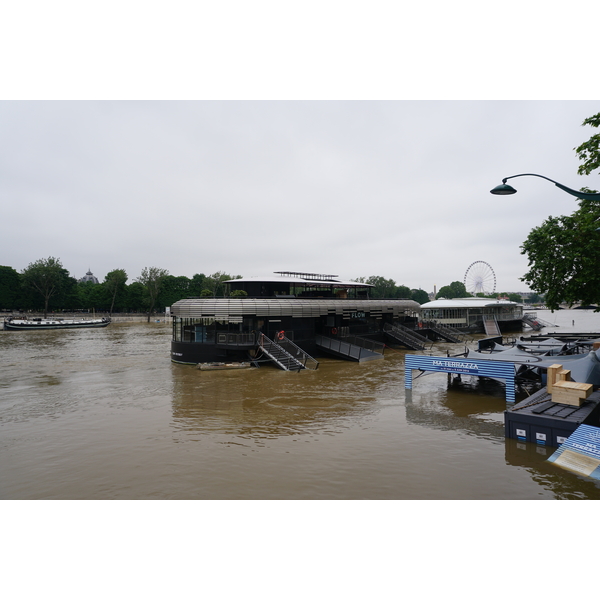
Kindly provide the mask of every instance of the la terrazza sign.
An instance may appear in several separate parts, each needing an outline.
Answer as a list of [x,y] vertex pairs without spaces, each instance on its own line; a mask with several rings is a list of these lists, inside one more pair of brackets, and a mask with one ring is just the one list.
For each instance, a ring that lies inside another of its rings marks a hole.
[[515,402],[515,386],[514,379],[516,371],[515,364],[503,361],[461,358],[453,357],[438,357],[422,355],[405,355],[405,389],[412,389],[413,378],[412,374],[413,370],[451,373],[498,379],[504,379],[506,387],[506,399],[510,402]]
[[479,374],[479,368],[477,364],[470,362],[454,361],[446,360],[432,359],[430,370],[442,370],[445,372],[451,372],[475,374]]

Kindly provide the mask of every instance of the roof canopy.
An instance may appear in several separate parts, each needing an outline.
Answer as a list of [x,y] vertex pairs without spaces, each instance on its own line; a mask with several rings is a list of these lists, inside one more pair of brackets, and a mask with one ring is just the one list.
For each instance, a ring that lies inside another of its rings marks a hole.
[[259,277],[252,277],[229,280],[223,283],[245,283],[249,282],[262,283],[279,283],[283,282],[293,284],[301,284],[313,286],[338,287],[349,288],[347,287],[354,287],[370,288],[375,287],[370,284],[351,281],[339,280],[337,275],[330,275],[307,273],[281,271],[283,272],[275,272],[275,275]]
[[486,298],[471,297],[473,298],[442,299],[429,302],[421,305],[421,309],[446,308],[477,308],[492,307],[501,305],[508,306],[518,306],[518,303],[507,300],[501,300]]

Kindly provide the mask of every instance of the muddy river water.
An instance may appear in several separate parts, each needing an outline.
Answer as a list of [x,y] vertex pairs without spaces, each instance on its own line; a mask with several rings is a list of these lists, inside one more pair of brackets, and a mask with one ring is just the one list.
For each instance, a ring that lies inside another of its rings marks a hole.
[[[318,371],[284,372],[268,366],[247,370],[208,372],[169,362],[171,324],[164,322],[115,322],[105,329],[33,332],[0,331],[0,497],[4,499],[286,499],[600,499],[600,484],[546,462],[553,450],[504,438],[504,411],[507,406],[502,385],[449,387],[446,374],[432,374],[416,379],[410,400],[404,391],[404,349],[386,349],[385,359],[362,364],[321,358]],[[557,331],[600,331],[600,313],[578,311],[538,312],[539,317],[557,325]],[[461,351],[454,344],[436,343],[427,353],[443,355]]]

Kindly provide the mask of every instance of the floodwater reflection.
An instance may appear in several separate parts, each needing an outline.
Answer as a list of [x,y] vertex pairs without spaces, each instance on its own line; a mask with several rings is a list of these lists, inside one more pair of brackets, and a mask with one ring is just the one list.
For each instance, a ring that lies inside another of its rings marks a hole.
[[[381,383],[374,375],[377,371],[357,364],[354,374],[347,371],[347,365],[324,359],[318,371],[305,371],[298,373],[283,372],[269,366],[256,369],[221,371],[199,371],[195,368],[176,366],[174,373],[173,415],[175,427],[196,432],[223,433],[245,437],[275,437],[320,432],[324,434],[336,432],[377,410],[376,400]],[[356,394],[357,385],[363,390],[361,394]]]

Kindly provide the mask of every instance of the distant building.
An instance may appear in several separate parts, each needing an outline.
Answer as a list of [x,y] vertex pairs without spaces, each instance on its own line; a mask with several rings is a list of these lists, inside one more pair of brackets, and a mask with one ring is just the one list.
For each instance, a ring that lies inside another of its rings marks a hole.
[[85,283],[90,282],[95,284],[99,284],[99,280],[95,277],[91,271],[89,269],[85,276],[79,279],[79,283]]

